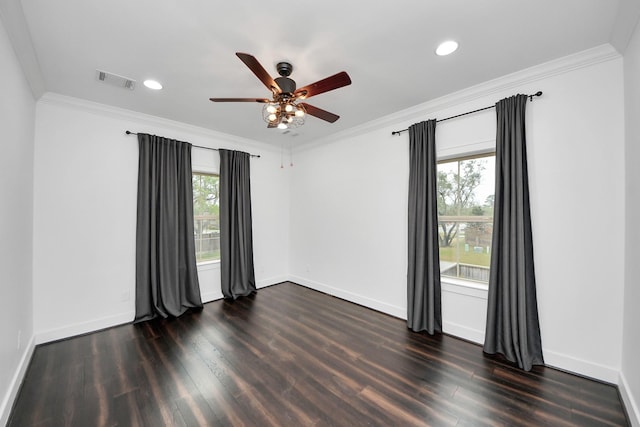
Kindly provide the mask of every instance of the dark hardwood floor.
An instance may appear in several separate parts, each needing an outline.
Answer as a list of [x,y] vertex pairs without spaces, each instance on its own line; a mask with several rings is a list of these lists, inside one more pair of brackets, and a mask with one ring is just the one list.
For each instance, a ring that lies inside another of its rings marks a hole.
[[37,347],[10,418],[9,426],[278,426],[332,425],[337,426],[517,426],[623,426],[627,423],[616,387],[540,366],[527,374],[498,358],[484,355],[480,346],[448,336],[411,333],[403,321],[288,282],[259,290],[257,294],[234,302],[218,301],[206,304],[204,310],[171,320],[156,320],[136,325],[126,325]]

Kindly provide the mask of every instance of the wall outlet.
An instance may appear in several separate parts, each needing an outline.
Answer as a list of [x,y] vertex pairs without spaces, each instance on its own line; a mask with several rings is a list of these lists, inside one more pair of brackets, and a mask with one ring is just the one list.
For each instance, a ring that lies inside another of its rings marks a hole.
[[19,350],[21,346],[21,330],[19,330],[17,336],[17,349]]

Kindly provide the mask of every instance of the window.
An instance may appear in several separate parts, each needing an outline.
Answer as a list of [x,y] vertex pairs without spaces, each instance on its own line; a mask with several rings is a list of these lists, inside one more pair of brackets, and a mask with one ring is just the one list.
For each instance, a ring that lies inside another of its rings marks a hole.
[[495,179],[495,154],[440,162],[437,168],[438,180],[438,218],[440,267],[442,276],[451,277],[487,283],[489,279],[490,257],[492,238]]
[[219,177],[216,175],[197,173],[193,173],[192,179],[193,193],[194,221],[194,233],[196,253],[196,259],[198,263],[220,260],[219,225]]

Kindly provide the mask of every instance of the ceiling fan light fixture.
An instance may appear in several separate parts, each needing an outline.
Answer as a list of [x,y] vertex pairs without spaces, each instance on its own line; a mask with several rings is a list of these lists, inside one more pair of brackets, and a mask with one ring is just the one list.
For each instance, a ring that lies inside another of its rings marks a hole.
[[305,123],[305,111],[304,107],[291,100],[285,99],[277,99],[272,102],[264,104],[263,109],[263,115],[264,121],[268,123],[270,127],[277,127],[281,129],[297,128]]
[[458,49],[458,43],[452,40],[450,40],[442,43],[438,46],[435,52],[437,55],[441,56],[445,56],[450,54],[454,52]]

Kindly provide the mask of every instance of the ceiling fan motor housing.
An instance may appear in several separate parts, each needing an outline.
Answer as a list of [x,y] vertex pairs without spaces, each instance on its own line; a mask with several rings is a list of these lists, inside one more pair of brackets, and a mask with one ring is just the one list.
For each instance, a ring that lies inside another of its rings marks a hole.
[[275,81],[282,91],[282,93],[292,94],[296,89],[296,85],[295,81],[287,77],[279,77],[274,79]]
[[279,62],[276,66],[277,71],[281,77],[276,78],[274,79],[284,94],[285,93],[293,93],[296,89],[296,82],[288,77],[292,73],[293,69],[292,64],[282,61],[284,62]]

